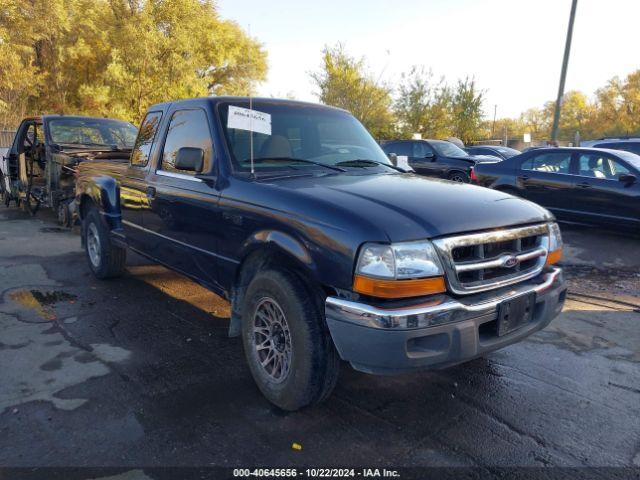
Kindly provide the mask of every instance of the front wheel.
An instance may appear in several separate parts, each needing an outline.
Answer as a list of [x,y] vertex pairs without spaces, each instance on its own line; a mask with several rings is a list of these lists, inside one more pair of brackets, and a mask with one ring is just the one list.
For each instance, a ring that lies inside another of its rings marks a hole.
[[109,232],[105,224],[98,211],[94,207],[86,216],[82,223],[85,248],[85,252],[91,269],[95,276],[100,279],[112,278],[120,276],[124,273],[126,258],[126,249],[115,245],[114,246],[109,237]]
[[320,402],[329,396],[337,381],[339,366],[339,358],[317,303],[313,294],[293,272],[279,270],[267,270],[257,273],[247,289],[243,304],[242,332],[245,354],[253,377],[264,396],[281,409],[292,411]]

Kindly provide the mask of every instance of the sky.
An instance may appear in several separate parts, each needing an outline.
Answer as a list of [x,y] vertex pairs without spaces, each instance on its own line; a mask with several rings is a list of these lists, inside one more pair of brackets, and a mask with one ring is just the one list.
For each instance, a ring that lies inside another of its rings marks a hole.
[[[308,74],[319,70],[323,46],[342,43],[350,55],[365,58],[373,76],[393,85],[399,83],[401,74],[415,65],[430,69],[437,78],[443,76],[449,84],[467,76],[474,77],[479,87],[485,91],[484,113],[491,119],[496,104],[498,118],[517,116],[526,109],[540,106],[556,97],[569,15],[572,0],[313,0],[217,0],[221,17],[235,21],[263,44],[268,54],[268,79],[259,86],[257,93],[262,96],[283,97],[290,95],[299,100],[317,101],[317,91]],[[590,95],[614,76],[624,76],[640,67],[638,52],[640,45],[640,0],[579,0],[565,91],[577,89]]]

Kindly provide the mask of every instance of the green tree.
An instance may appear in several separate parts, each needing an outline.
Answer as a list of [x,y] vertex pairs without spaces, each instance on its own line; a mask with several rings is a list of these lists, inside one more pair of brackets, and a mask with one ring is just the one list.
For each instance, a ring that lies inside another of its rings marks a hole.
[[364,59],[355,59],[347,54],[341,44],[331,48],[326,46],[323,52],[323,61],[320,71],[309,74],[319,90],[317,95],[322,103],[346,109],[362,122],[365,127],[378,139],[390,138],[393,134],[394,120],[391,108],[392,104],[391,91],[390,87],[375,80],[371,74],[367,71]]
[[409,137],[415,133],[421,134],[423,138],[443,138],[451,135],[451,115],[452,97],[450,88],[444,82],[444,78],[434,82],[432,72],[414,66],[408,74],[403,74],[398,89],[397,97],[394,103],[394,109],[398,124],[398,133],[404,137]]
[[480,135],[482,120],[482,108],[484,96],[484,92],[477,89],[474,78],[467,78],[463,80],[459,80],[456,86],[453,90],[451,107],[452,111],[452,129],[453,135],[461,139],[465,144],[476,140]]
[[24,113],[77,113],[114,116],[137,122],[146,108],[152,103],[181,98],[214,94],[247,94],[256,82],[264,79],[266,74],[266,53],[259,43],[245,34],[236,23],[220,19],[213,0],[0,0],[0,53],[3,59],[3,67],[0,71],[0,113],[6,118],[5,123],[15,124]]

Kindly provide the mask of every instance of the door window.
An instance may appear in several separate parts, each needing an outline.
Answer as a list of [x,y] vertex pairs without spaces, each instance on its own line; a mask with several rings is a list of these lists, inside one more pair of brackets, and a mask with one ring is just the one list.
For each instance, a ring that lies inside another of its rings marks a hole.
[[131,165],[136,166],[143,167],[148,164],[150,152],[152,147],[159,124],[162,117],[162,112],[149,112],[143,121],[137,136],[132,153],[131,160]]
[[526,160],[521,166],[522,170],[539,171],[537,172],[570,174],[571,152],[555,152],[553,153],[544,153],[536,155]]
[[204,110],[198,109],[190,110],[179,110],[173,113],[169,124],[162,157],[161,170],[168,172],[190,175],[194,175],[198,172],[179,170],[175,168],[175,162],[178,150],[183,147],[201,148],[204,152],[204,164],[203,171],[206,172],[210,169],[213,150],[213,146],[207,118]]
[[630,172],[624,165],[617,161],[600,154],[585,154],[580,155],[578,163],[579,167],[579,175],[587,177],[613,180],[617,180],[621,174],[628,174]]
[[390,153],[394,153],[399,156],[405,156],[409,157],[413,156],[413,150],[412,146],[410,142],[398,142],[393,144],[388,147],[389,148],[385,147],[385,152]]
[[428,156],[432,156],[434,153],[432,148],[427,144],[423,142],[413,142],[413,156],[419,158],[424,158]]

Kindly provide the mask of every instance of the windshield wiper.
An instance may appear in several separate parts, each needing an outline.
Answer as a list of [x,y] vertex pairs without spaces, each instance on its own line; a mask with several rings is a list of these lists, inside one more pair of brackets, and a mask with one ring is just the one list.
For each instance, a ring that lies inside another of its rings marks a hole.
[[403,169],[394,165],[376,161],[368,159],[354,159],[340,162],[336,164],[337,166],[358,167],[363,168],[367,166],[371,166],[375,165],[384,166],[395,170],[404,173],[408,173]]
[[[346,172],[346,170],[337,166],[330,165],[310,160],[298,158],[290,157],[260,157],[254,159],[254,162],[259,163],[266,161],[292,162],[311,164],[333,170],[342,172]],[[243,162],[245,163],[251,161],[248,159]]]

